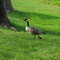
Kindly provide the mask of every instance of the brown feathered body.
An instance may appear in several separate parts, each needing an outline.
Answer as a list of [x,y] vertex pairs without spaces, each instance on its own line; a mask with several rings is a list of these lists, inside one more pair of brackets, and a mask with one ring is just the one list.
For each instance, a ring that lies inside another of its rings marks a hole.
[[33,27],[31,28],[27,26],[26,27],[26,31],[32,34],[33,35],[39,35],[43,33],[39,30]]
[[33,28],[29,28],[31,29],[31,34],[34,35],[39,35],[43,33],[37,29],[32,27]]

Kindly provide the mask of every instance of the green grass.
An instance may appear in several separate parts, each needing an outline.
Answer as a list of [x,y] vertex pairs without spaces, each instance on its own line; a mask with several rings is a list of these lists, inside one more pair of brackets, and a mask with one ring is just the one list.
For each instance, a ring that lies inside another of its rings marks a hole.
[[[8,12],[8,16],[14,27],[16,27],[18,30],[18,32],[12,31],[14,30],[8,29],[6,27],[6,29],[0,26],[0,60],[15,60],[16,57],[16,60],[60,60],[60,7],[55,6],[47,4],[42,3],[42,2],[40,3],[39,1],[41,0],[36,1],[38,0],[32,0],[34,1],[30,0],[20,0],[22,1],[18,0],[12,0],[12,3],[15,10],[15,12],[9,13]],[[25,29],[26,23],[23,21],[26,17],[28,19],[30,23],[30,27],[32,27],[32,26],[37,28],[41,30],[42,31],[46,32],[46,35],[41,35],[42,39],[40,40],[36,35],[36,39],[34,40],[33,41],[33,36],[26,32]]]
[[29,3],[31,2],[36,3],[40,3],[49,4],[53,5],[60,6],[60,0],[28,0],[30,1],[26,0],[28,1],[24,0],[22,1]]

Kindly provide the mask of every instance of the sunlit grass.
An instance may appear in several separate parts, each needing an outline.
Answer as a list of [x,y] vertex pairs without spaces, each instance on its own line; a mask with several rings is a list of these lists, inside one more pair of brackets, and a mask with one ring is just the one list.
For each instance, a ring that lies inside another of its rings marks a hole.
[[[10,29],[4,28],[0,26],[0,60],[16,60],[14,59],[19,60],[60,60],[60,7],[55,6],[47,4],[41,3],[41,4],[37,2],[41,0],[36,1],[38,0],[35,0],[35,3],[34,0],[33,1],[31,0],[12,0],[12,3],[15,10],[15,12],[9,13],[8,12],[8,16],[13,25],[13,26],[17,28],[18,32],[16,32]],[[24,22],[25,17],[26,18],[29,20],[30,26],[31,28],[32,26],[38,28],[40,30],[45,32],[47,34],[45,35],[41,35],[42,39],[40,40],[37,35],[35,40],[33,40],[33,36],[29,34],[29,33],[25,31],[26,22]]]

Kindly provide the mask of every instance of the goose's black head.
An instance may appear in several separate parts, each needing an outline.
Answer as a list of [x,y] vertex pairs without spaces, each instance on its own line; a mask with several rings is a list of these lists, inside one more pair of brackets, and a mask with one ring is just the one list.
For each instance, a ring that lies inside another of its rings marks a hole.
[[27,26],[29,27],[29,23],[27,19],[23,20],[27,22]]
[[27,19],[23,20],[27,22],[28,20]]

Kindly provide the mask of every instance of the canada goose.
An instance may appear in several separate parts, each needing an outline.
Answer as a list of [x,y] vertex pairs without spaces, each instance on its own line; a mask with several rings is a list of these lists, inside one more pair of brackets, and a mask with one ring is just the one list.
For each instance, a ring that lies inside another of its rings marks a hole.
[[29,27],[29,23],[27,19],[23,20],[27,22],[27,26],[26,26],[25,30],[33,35],[34,35],[34,40],[35,38],[35,37],[37,34],[40,40],[42,38],[38,35],[45,34],[45,33],[40,31],[37,29],[33,27],[31,28]]

